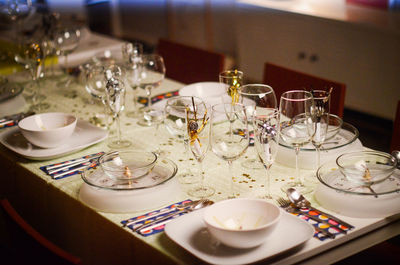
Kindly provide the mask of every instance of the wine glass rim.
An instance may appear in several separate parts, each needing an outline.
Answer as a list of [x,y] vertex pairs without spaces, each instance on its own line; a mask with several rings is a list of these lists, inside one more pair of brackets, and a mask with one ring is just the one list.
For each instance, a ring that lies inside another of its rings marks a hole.
[[[242,95],[248,96],[263,95],[267,94],[274,93],[274,91],[272,87],[268,85],[262,84],[245,84],[247,85],[243,85],[238,89],[238,93]],[[255,93],[245,92],[244,93],[243,88],[247,88],[248,87],[262,87],[267,88],[270,90],[263,92]]]
[[[313,99],[313,96],[311,92],[304,90],[289,90],[291,91],[287,91],[283,93],[282,92],[281,99],[291,100],[294,101],[304,101],[308,100]],[[305,96],[302,98],[292,98],[286,96],[291,94],[302,94]]]
[[238,76],[243,77],[243,72],[238,70],[227,70],[223,71],[219,73],[219,77],[227,78],[228,79],[233,78],[237,78]]
[[[167,99],[166,104],[166,106],[172,106],[171,103],[177,100],[182,99],[188,99],[193,98],[199,101],[197,103],[195,102],[196,105],[199,105],[204,104],[205,105],[204,101],[200,98],[196,96],[175,96],[177,97],[172,97]],[[183,109],[187,107],[183,105],[184,106],[173,106],[174,108],[178,108],[178,109],[182,108]]]

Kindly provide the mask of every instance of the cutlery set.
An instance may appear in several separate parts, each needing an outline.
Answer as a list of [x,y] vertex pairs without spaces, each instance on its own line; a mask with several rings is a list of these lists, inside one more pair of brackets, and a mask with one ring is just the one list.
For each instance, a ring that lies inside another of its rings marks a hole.
[[103,152],[97,153],[66,161],[54,164],[41,167],[39,168],[54,179],[58,179],[73,175],[78,174],[87,168],[92,168],[97,166],[99,157],[105,153]]
[[19,121],[26,117],[30,116],[36,113],[32,112],[28,112],[24,113],[25,112],[7,116],[0,118],[0,129],[3,128],[11,127],[17,125]]
[[164,225],[176,218],[187,213],[206,207],[214,203],[214,202],[207,199],[199,199],[201,200],[192,201],[188,200],[174,204],[156,211],[150,212],[144,216],[140,216],[128,219],[121,222],[124,227],[129,227],[133,232],[137,232],[142,235],[146,236],[163,231],[163,225]]

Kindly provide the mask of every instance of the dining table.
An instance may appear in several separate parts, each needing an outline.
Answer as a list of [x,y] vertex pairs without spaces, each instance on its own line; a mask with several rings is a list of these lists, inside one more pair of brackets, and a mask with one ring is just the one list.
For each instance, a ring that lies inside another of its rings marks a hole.
[[[28,153],[17,153],[4,145],[0,145],[0,164],[1,168],[0,187],[0,198],[7,198],[28,222],[40,232],[64,249],[81,258],[84,264],[201,264],[211,260],[203,260],[181,245],[164,232],[143,236],[122,225],[121,221],[129,219],[180,201],[199,199],[188,196],[187,191],[194,185],[181,183],[177,179],[174,191],[168,193],[160,202],[157,194],[147,194],[147,199],[153,202],[135,210],[106,210],[82,200],[81,193],[86,184],[80,173],[55,180],[40,169],[44,166],[101,152],[113,151],[107,146],[107,136],[100,141],[72,150],[67,150],[38,157]],[[333,239],[320,240],[314,237],[301,244],[270,256],[262,257],[254,262],[265,264],[312,264],[333,263],[400,234],[400,214],[392,214],[383,217],[363,218],[347,216],[325,208],[318,202],[313,193],[305,194],[312,205],[344,220],[355,227],[346,234],[342,234]],[[158,130],[153,126],[142,126],[138,124],[138,118],[126,117],[125,112],[133,109],[133,89],[127,86],[126,109],[121,115],[121,130],[125,138],[130,140],[133,144],[127,149],[153,151],[158,145],[166,157],[177,166],[177,174],[190,170],[196,174],[196,161],[185,150],[181,139],[173,138],[162,124]],[[42,85],[42,90],[50,107],[44,112],[59,112],[72,113],[82,121],[89,122],[93,116],[104,111],[102,103],[91,96],[85,89],[85,80],[76,78],[69,87],[57,87],[57,78],[44,78]],[[253,169],[242,166],[242,162],[250,158],[257,158],[256,149],[251,145],[244,155],[233,163],[233,171],[237,180],[236,187],[239,198],[256,198],[263,195],[266,173],[264,168]],[[203,164],[205,182],[216,191],[209,199],[218,202],[226,199],[229,194],[230,179],[228,169],[228,164],[210,151],[206,154]],[[286,197],[280,187],[293,180],[295,168],[276,161],[270,169],[271,191],[276,196]],[[159,86],[152,91],[154,95],[172,95],[186,84],[165,78]],[[316,169],[304,169],[299,170],[309,184],[317,186]],[[12,131],[17,133],[18,126],[0,129],[0,142],[3,135]],[[297,232],[291,234],[283,234],[278,239],[283,243],[290,238],[296,236]],[[240,255],[244,252],[233,250],[225,255],[231,259],[236,255]],[[67,96],[67,89],[74,89],[78,93],[73,97]],[[117,135],[112,125],[108,130],[108,137]],[[138,89],[138,95],[145,97],[145,92]],[[191,224],[187,223],[181,229],[190,229]],[[20,84],[29,82],[23,79]],[[133,196],[130,203],[135,203]],[[194,212],[187,215],[198,214]]]

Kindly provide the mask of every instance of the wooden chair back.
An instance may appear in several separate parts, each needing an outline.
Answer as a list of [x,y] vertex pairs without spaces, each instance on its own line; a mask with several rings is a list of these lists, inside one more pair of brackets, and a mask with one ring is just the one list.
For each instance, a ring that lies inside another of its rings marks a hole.
[[[6,264],[28,264],[32,262],[42,264],[55,264],[62,265],[66,264],[71,265],[81,265],[82,263],[80,259],[65,251],[47,239],[22,218],[6,198],[0,201],[0,217],[4,220],[5,228],[5,237],[7,248],[7,255],[1,258],[2,260],[7,259]],[[7,263],[8,260],[12,263]]]
[[264,66],[263,81],[264,83],[270,85],[274,89],[278,102],[279,102],[281,95],[285,92],[291,90],[328,90],[332,87],[333,88],[331,98],[330,113],[338,115],[339,117],[343,117],[346,85],[338,82],[332,81],[307,74],[276,65],[267,62]]
[[164,58],[164,62],[166,66],[166,77],[170,78],[183,83],[187,84],[199,82],[213,81],[218,82],[219,80],[219,73],[223,71],[224,67],[225,56],[220,53],[205,50],[178,43],[164,39],[160,39],[157,48],[157,52]]
[[395,119],[393,125],[393,129],[391,143],[390,150],[391,152],[395,150],[400,150],[400,101],[399,99],[397,106],[396,114],[395,115]]

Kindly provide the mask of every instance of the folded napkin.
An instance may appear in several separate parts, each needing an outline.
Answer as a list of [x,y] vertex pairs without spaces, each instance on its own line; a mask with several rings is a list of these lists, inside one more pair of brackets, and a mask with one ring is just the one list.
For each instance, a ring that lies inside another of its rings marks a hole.
[[91,168],[95,168],[97,165],[97,158],[104,154],[104,152],[100,152],[69,160],[61,162],[40,167],[41,170],[54,179],[59,179],[75,175],[81,173],[84,169]]
[[[153,104],[161,100],[175,96],[178,96],[179,94],[179,90],[174,91],[170,92],[169,92],[152,97],[151,102],[152,100],[152,104]],[[145,105],[146,107],[148,104],[147,100],[148,101],[147,97],[138,97],[138,102]]]
[[[301,212],[305,212],[304,213],[312,216],[316,218],[313,219],[307,216],[300,213],[291,213],[294,215],[308,222],[314,226],[327,231],[336,236],[343,233],[337,228],[340,228],[346,232],[352,229],[350,228],[345,226],[329,218],[316,210],[311,210],[307,208],[303,208],[302,207]],[[323,241],[329,238],[329,237],[320,232],[316,231],[314,235],[314,237],[322,241]],[[317,220],[322,220],[320,221]]]
[[[133,229],[143,224],[147,224],[156,219],[158,219],[169,214],[175,213],[181,211],[175,207],[192,201],[189,199],[183,201],[175,203],[161,209],[149,212],[145,214],[141,215],[121,221],[122,224],[125,224],[129,222],[134,222],[126,227]],[[152,225],[148,228],[145,228],[135,231],[139,234],[146,237],[164,231],[165,223],[161,222],[158,224]],[[175,218],[182,215],[186,213],[184,210],[182,213],[171,218]]]

